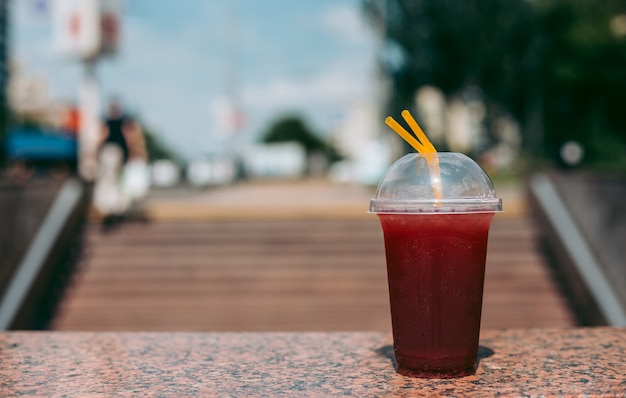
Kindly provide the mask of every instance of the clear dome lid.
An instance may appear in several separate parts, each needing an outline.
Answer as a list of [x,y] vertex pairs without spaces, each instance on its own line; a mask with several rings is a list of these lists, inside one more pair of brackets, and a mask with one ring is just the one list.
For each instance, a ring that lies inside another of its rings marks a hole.
[[490,179],[483,169],[475,162],[464,154],[449,152],[439,152],[432,154],[421,154],[413,153],[405,155],[389,167],[379,184],[375,197],[370,203],[370,212],[377,213],[405,213],[409,214],[442,213],[502,212],[502,201],[497,196],[493,185]]

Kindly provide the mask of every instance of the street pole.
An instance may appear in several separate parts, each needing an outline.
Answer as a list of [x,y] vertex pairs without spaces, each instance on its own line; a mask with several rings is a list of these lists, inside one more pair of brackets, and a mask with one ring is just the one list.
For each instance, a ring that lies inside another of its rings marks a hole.
[[99,116],[100,102],[99,86],[96,76],[96,61],[93,59],[84,62],[84,74],[79,93],[81,112],[78,159],[79,174],[85,181],[90,182],[94,180],[96,176],[98,167],[98,149],[100,138],[101,125]]

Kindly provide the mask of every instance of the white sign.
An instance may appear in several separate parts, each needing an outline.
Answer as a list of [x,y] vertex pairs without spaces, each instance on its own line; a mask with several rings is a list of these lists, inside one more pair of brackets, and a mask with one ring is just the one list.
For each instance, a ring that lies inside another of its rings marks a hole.
[[77,58],[86,59],[90,59],[95,57],[99,54],[101,40],[100,13],[100,7],[99,0],[55,0],[53,3],[54,7],[53,11],[54,33],[55,46],[58,51],[64,55]]
[[120,3],[115,0],[54,0],[53,5],[53,18],[55,49],[65,56],[86,60],[93,59],[101,54],[110,54],[116,51],[119,39],[119,15]]
[[100,48],[101,54],[108,55],[113,54],[117,51],[120,33],[120,13],[121,5],[119,0],[101,0],[100,9],[100,29],[101,39]]

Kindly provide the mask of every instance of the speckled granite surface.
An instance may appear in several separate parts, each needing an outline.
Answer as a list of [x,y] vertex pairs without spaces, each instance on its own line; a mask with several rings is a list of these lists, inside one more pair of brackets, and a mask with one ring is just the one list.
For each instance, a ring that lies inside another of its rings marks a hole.
[[480,364],[476,375],[456,380],[426,380],[406,378],[394,373],[390,335],[374,333],[116,333],[12,332],[0,333],[0,396],[340,396],[419,396],[428,395],[453,396],[626,396],[626,328],[581,328],[564,330],[526,330],[484,331],[481,336]]

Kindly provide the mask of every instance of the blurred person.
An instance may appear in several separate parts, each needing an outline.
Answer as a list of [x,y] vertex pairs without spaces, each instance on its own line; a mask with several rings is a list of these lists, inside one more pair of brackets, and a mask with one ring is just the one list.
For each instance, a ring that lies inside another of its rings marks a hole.
[[122,159],[125,164],[129,156],[129,148],[126,136],[129,126],[129,118],[123,111],[121,105],[118,100],[114,99],[109,102],[107,115],[102,130],[100,140],[100,145],[102,149],[108,146],[115,146],[122,152]]
[[132,202],[143,198],[147,193],[149,186],[148,156],[145,139],[140,123],[131,117],[127,117],[124,132],[125,137],[128,150],[128,158],[126,161],[122,175],[122,190],[125,196]]
[[133,202],[143,197],[147,193],[148,187],[147,153],[144,136],[140,125],[136,120],[124,113],[119,102],[114,99],[109,104],[107,116],[103,124],[100,140],[99,167],[94,189],[94,206],[96,210],[103,218],[105,225],[111,225],[121,220]]

